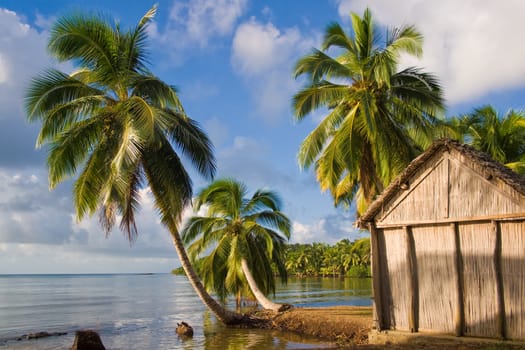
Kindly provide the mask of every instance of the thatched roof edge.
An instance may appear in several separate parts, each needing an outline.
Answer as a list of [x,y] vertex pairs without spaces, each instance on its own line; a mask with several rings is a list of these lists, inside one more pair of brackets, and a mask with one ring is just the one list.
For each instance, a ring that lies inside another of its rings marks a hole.
[[509,168],[491,158],[488,154],[475,149],[468,145],[462,144],[456,140],[446,139],[441,139],[436,141],[424,152],[413,160],[402,173],[400,173],[374,202],[369,207],[365,213],[357,219],[356,226],[363,228],[368,228],[367,223],[372,222],[386,202],[392,199],[401,188],[420,167],[435,155],[439,153],[449,152],[451,150],[455,150],[475,163],[477,163],[487,171],[492,177],[501,179],[501,180],[519,193],[525,196],[525,177],[513,171]]

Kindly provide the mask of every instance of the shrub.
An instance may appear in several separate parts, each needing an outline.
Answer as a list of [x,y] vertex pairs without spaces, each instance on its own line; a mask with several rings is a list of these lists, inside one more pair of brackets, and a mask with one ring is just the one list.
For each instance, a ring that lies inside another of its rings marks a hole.
[[347,277],[362,278],[368,277],[371,275],[370,266],[358,265],[354,265],[347,271],[346,275]]

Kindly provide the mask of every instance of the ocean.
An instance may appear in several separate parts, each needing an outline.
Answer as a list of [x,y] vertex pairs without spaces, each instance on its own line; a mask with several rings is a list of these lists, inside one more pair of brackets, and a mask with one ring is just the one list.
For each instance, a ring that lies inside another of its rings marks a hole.
[[[9,349],[66,350],[73,344],[75,330],[92,329],[99,333],[107,349],[207,349],[211,350],[240,349],[298,349],[321,348],[329,345],[314,339],[304,338],[291,333],[263,330],[226,328],[209,313],[196,295],[186,277],[167,274],[99,274],[95,275],[0,275],[0,350]],[[291,278],[286,286],[279,286],[273,299],[298,306],[371,305],[371,283],[369,279],[309,278]],[[182,321],[189,323],[194,329],[194,338],[186,340],[179,338],[175,333],[176,324]],[[66,335],[31,340],[23,339],[24,335],[41,331],[67,333]],[[234,304],[228,304],[228,308],[235,309]]]

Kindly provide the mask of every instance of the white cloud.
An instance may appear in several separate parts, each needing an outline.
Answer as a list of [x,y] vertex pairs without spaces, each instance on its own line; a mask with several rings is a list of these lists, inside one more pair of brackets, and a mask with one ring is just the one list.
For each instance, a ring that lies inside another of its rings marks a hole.
[[333,244],[343,239],[348,239],[351,241],[368,236],[368,232],[364,232],[356,229],[352,226],[356,218],[345,213],[338,213],[325,216],[312,223],[308,224],[295,221],[293,223],[293,230],[291,238],[291,243],[301,243],[324,242],[329,244]]
[[210,38],[217,35],[222,36],[230,33],[237,19],[244,11],[247,1],[245,0],[194,0],[188,3],[176,2],[170,12],[170,19],[176,24],[182,27],[191,40],[195,41],[202,46],[206,46]]
[[300,38],[300,34],[297,29],[293,28],[282,34],[273,24],[269,23],[264,25],[257,22],[253,18],[248,22],[244,23],[239,26],[236,31],[233,42],[233,47],[232,60],[235,67],[239,67],[240,73],[250,76],[264,73],[287,60],[294,45]]
[[26,121],[23,101],[26,89],[32,77],[36,75],[46,67],[51,67],[54,61],[46,54],[47,33],[38,31],[25,22],[24,18],[15,12],[0,8],[0,33],[2,33],[0,41],[0,166],[9,166],[26,167],[37,162],[43,165],[42,152],[35,152],[34,145],[38,131],[38,125],[29,125]]
[[377,0],[342,0],[339,4],[339,12],[342,18],[346,20],[350,11],[362,14],[365,7],[369,7],[375,19],[382,25],[399,26],[406,24],[414,24],[425,36],[424,56],[420,62],[408,61],[436,74],[442,81],[448,102],[452,104],[471,100],[492,92],[515,88],[525,84],[525,47],[517,41],[523,31],[522,15],[525,11],[525,2],[518,0],[497,1],[485,0],[465,0],[461,1],[449,0],[438,1],[420,0],[399,1]]
[[23,95],[23,88],[30,78],[43,67],[50,64],[50,60],[46,54],[46,38],[44,34],[38,32],[27,24],[14,12],[0,8],[0,31],[2,34],[2,40],[0,40],[0,118],[13,117],[5,112],[21,112],[22,99]]
[[251,90],[258,114],[266,121],[274,123],[281,119],[284,112],[289,117],[290,98],[299,87],[297,82],[292,78],[292,70],[296,60],[301,56],[307,53],[314,46],[316,35],[314,38],[305,36],[296,28],[279,29],[271,23],[262,24],[253,18],[238,27],[235,33],[232,46],[232,65],[238,74],[244,77]]
[[175,254],[171,257],[158,258],[135,256],[112,256],[77,250],[73,250],[67,245],[60,246],[37,244],[14,244],[0,244],[0,274],[29,274],[52,273],[130,273],[153,272],[168,272],[178,265]]
[[[97,215],[77,223],[71,196],[71,182],[60,185],[54,190],[49,192],[45,175],[36,173],[20,172],[13,175],[8,171],[0,171],[0,228],[0,248],[3,252],[0,256],[0,273],[37,273],[46,271],[44,266],[50,267],[47,271],[70,272],[88,272],[101,269],[100,260],[113,262],[105,271],[119,271],[118,265],[124,266],[119,270],[133,272],[147,270],[147,267],[157,266],[156,272],[168,260],[172,267],[176,266],[177,258],[169,232],[161,225],[159,217],[154,207],[152,195],[148,188],[140,190],[140,200],[141,206],[136,215],[136,223],[140,234],[132,246],[116,227],[107,238],[99,224]],[[37,260],[46,260],[37,267],[30,265]],[[125,261],[134,259],[135,263],[125,266]],[[140,261],[148,261],[144,267],[138,267]],[[20,266],[16,267],[16,261]]]
[[9,76],[8,77],[9,69],[8,64],[6,59],[4,58],[2,54],[0,54],[0,84],[5,83],[7,83]]
[[247,5],[247,0],[190,0],[174,2],[173,6],[170,11],[169,20],[164,28],[159,28],[158,23],[153,23],[149,28],[149,33],[153,39],[166,46],[175,62],[180,64],[186,59],[190,49],[198,48],[202,49],[213,45],[213,39],[230,35],[233,31],[235,25],[240,16],[245,12]]

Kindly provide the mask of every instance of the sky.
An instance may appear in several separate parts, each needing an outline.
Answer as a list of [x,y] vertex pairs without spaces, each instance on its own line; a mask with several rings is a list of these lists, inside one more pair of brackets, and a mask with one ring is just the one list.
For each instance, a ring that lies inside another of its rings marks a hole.
[[[350,32],[349,12],[361,13],[369,7],[382,33],[388,27],[414,24],[425,37],[423,57],[417,60],[404,56],[400,66],[415,65],[435,74],[444,88],[447,106],[446,117],[466,113],[489,103],[501,113],[525,109],[525,46],[522,42],[523,35],[522,16],[525,11],[525,2],[521,0],[494,1],[490,0],[305,0],[297,1],[267,0],[160,0],[155,20],[148,28],[151,71],[167,83],[177,86],[187,114],[200,123],[213,142],[218,166],[217,177],[232,177],[246,184],[251,191],[264,188],[278,192],[283,200],[285,213],[293,223],[292,243],[324,242],[332,244],[344,238],[352,240],[368,236],[352,227],[355,217],[353,208],[334,208],[330,194],[321,192],[312,169],[300,169],[295,155],[301,142],[323,117],[322,112],[313,113],[300,123],[294,122],[291,107],[291,98],[305,83],[292,77],[293,67],[298,58],[319,47],[324,30],[329,23],[336,21]],[[46,68],[55,67],[69,73],[74,67],[68,63],[57,63],[46,51],[49,28],[58,17],[79,11],[102,13],[128,27],[134,25],[154,3],[144,1],[0,0],[0,274],[35,273],[109,273],[168,272],[179,264],[167,230],[160,223],[147,187],[141,190],[141,207],[137,219],[139,237],[132,246],[118,230],[105,237],[96,217],[77,222],[72,203],[72,181],[66,181],[50,191],[48,186],[45,149],[34,149],[39,125],[27,123],[23,105],[24,92],[32,78]],[[207,184],[205,178],[193,177],[195,192]],[[189,207],[184,217],[194,215]]]

